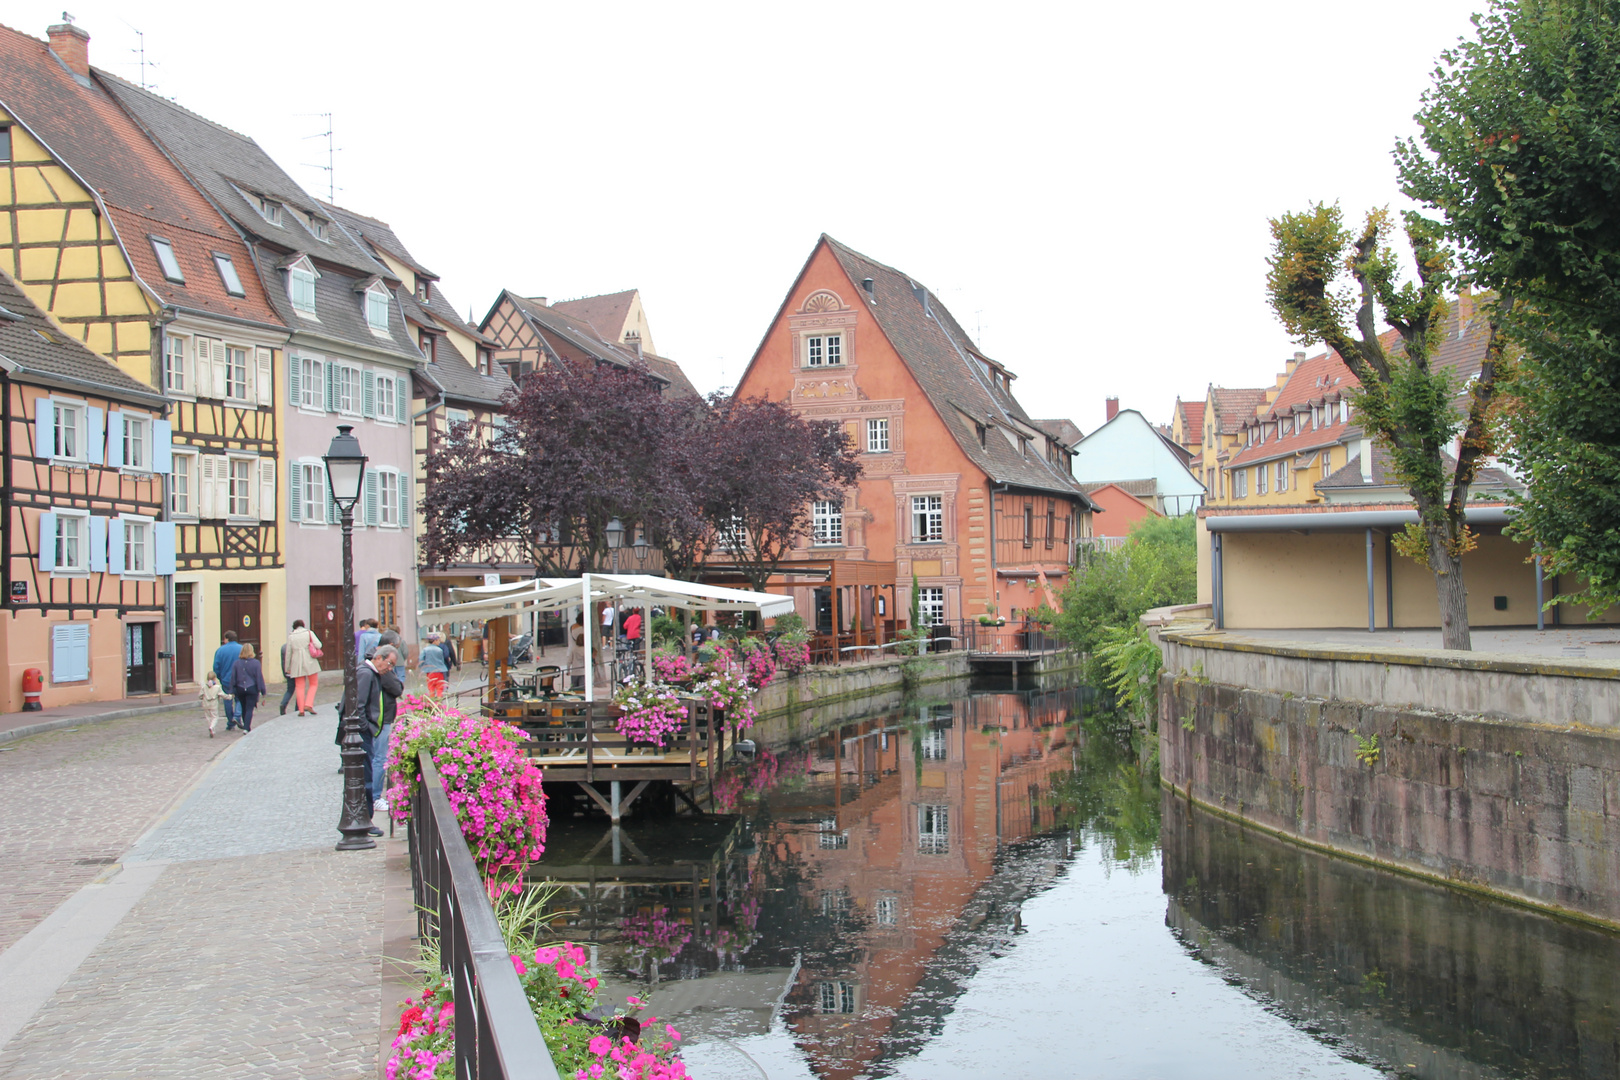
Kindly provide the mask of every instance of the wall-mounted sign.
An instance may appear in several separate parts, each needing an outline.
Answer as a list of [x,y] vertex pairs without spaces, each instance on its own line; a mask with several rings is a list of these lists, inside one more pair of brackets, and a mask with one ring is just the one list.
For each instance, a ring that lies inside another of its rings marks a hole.
[[22,600],[26,601],[29,594],[27,580],[19,580],[10,582],[10,597],[14,599]]
[[497,585],[501,584],[501,575],[498,573],[486,573],[484,576],[484,584],[487,586]]

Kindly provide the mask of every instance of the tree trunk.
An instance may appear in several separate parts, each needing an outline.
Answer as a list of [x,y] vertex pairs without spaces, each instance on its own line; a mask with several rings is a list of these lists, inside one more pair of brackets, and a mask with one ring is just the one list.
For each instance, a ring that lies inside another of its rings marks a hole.
[[1463,576],[1461,555],[1452,553],[1442,530],[1432,529],[1428,531],[1429,565],[1435,575],[1442,635],[1442,649],[1471,651],[1471,639],[1467,606],[1467,591]]

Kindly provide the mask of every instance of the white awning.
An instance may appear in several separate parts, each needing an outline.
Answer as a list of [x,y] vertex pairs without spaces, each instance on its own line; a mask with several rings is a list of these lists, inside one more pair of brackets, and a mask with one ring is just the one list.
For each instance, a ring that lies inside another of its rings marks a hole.
[[[774,617],[794,611],[794,600],[791,596],[742,590],[640,574],[590,574],[590,601],[627,600],[640,604],[705,611],[759,612],[762,617]],[[529,581],[451,590],[453,595],[470,597],[463,603],[418,611],[423,622],[436,623],[495,618],[534,611],[556,610],[580,604],[584,599],[582,579],[545,578]]]

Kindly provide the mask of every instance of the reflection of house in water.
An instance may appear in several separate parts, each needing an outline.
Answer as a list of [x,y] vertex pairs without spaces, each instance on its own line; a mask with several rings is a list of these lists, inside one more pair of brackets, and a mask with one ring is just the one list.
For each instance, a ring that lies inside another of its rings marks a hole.
[[[837,948],[807,952],[783,1014],[817,1073],[828,1078],[870,1073],[883,1060],[911,1053],[942,1023],[966,978],[1001,938],[1015,930],[1021,901],[1053,879],[1066,853],[1063,841],[1021,844],[1042,827],[1041,802],[1053,774],[1072,767],[1065,726],[1073,693],[986,694],[837,728],[818,739],[811,748],[806,785],[767,797],[772,822],[766,835],[773,863],[798,867],[799,904],[836,936]],[[1040,864],[1045,872],[1007,873],[1009,862]]]

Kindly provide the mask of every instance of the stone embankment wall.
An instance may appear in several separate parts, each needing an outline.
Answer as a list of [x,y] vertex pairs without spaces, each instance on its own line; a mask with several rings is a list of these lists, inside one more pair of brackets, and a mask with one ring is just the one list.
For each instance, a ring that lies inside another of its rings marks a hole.
[[[762,718],[812,707],[902,688],[905,681],[903,661],[897,658],[886,658],[863,663],[812,667],[795,676],[777,678],[760,692],[757,703]],[[968,654],[964,651],[955,651],[916,659],[916,676],[919,683],[959,678],[968,673]]]
[[1185,798],[1295,840],[1350,857],[1620,928],[1620,664],[1262,641],[1225,633],[1171,629],[1158,634],[1166,659],[1160,687],[1159,731],[1161,779]]

